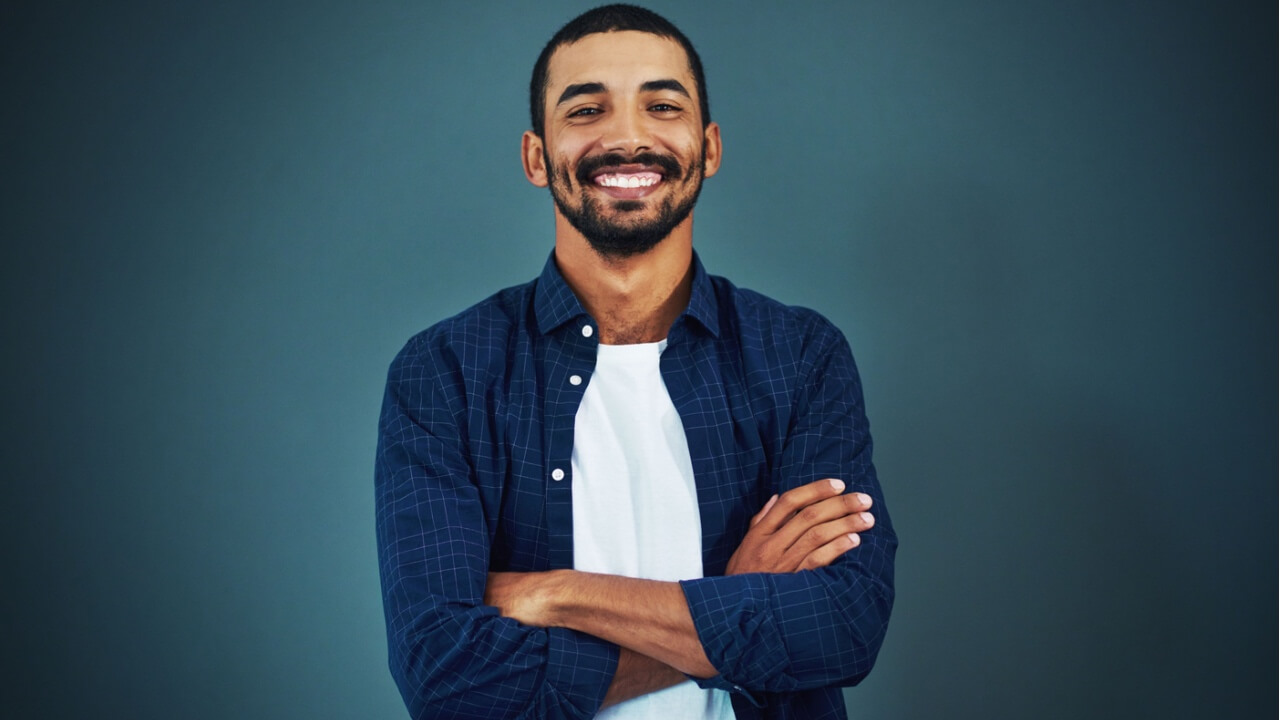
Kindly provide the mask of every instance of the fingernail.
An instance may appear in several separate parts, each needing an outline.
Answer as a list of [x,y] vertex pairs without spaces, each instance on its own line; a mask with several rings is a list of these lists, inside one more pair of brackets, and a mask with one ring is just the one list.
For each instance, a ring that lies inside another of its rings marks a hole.
[[872,514],[867,512],[859,513],[859,518],[864,522],[870,525],[874,523],[874,518]]
[[860,539],[859,534],[851,533],[847,536],[851,542],[856,548],[860,543]]
[[837,492],[841,492],[844,490],[845,486],[844,482],[838,479],[829,479],[832,486]]
[[859,500],[864,504],[869,505],[873,502],[870,496],[864,493],[857,493]]

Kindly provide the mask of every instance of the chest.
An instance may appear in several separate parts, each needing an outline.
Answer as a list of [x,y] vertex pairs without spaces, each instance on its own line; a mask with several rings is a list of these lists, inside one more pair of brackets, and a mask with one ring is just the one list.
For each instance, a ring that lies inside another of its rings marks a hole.
[[[573,458],[578,410],[596,369],[596,347],[560,347],[550,344],[511,354],[516,359],[501,381],[473,394],[468,423],[468,442],[490,536],[492,569],[530,571],[573,567]],[[707,575],[720,574],[745,532],[750,518],[772,493],[773,471],[788,420],[785,393],[761,392],[747,382],[748,371],[709,343],[672,345],[662,354],[659,370],[684,434],[693,476],[701,535],[703,571]]]

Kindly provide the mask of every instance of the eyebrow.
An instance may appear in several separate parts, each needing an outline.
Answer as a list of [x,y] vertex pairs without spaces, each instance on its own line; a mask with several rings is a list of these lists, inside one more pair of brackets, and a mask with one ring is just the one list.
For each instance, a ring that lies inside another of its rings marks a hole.
[[597,94],[605,92],[605,87],[602,83],[596,82],[586,82],[588,83],[572,84],[566,87],[557,101],[557,106],[562,104],[575,97],[582,95]]
[[691,99],[691,95],[685,87],[678,81],[674,79],[661,79],[645,82],[641,87],[641,92],[651,92],[663,90],[667,90],[679,93],[685,97]]
[[[558,99],[556,105],[558,106],[578,96],[605,93],[606,89],[605,84],[598,82],[586,82],[567,86]],[[644,82],[641,86],[641,92],[653,92],[663,90],[673,91],[691,99],[691,95],[682,83],[674,79],[661,79]]]

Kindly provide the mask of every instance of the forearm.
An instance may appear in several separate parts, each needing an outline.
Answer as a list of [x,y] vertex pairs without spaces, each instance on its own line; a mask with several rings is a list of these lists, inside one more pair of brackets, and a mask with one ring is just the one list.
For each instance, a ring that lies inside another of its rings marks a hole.
[[709,677],[716,674],[701,645],[683,592],[678,583],[570,571],[557,586],[548,609],[553,626],[571,628],[611,642],[660,661],[682,672],[698,677]]
[[697,677],[710,677],[718,673],[702,648],[683,591],[678,583],[639,579],[569,570],[559,570],[542,573],[491,573],[485,601],[497,606],[504,615],[531,625],[568,628],[594,636],[662,662],[683,673]]
[[617,669],[606,694],[601,709],[653,692],[673,686],[687,679],[683,674],[660,661],[625,648],[620,648]]

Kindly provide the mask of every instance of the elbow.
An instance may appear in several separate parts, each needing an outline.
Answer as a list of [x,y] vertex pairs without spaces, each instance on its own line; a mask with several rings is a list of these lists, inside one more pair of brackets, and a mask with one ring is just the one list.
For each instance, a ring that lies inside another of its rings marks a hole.
[[501,678],[492,665],[468,651],[466,640],[437,628],[433,631],[420,630],[389,638],[388,649],[390,672],[412,720],[484,720],[490,718],[515,717],[519,710],[520,689],[513,686],[512,678]]
[[[452,626],[448,623],[389,638],[389,666],[393,677],[412,720],[499,720],[503,718],[520,718],[530,720],[578,720],[591,717],[596,708],[584,709],[563,694],[548,679],[545,650],[536,633],[522,634],[506,643],[486,625],[494,619],[487,616]],[[461,628],[471,632],[455,632]]]
[[434,720],[472,718],[480,718],[479,714],[469,714],[464,713],[464,695],[448,691],[450,687],[441,663],[433,659],[425,647],[426,643],[420,638],[407,638],[401,637],[389,643],[389,670],[412,720]]
[[839,651],[833,674],[839,678],[835,684],[848,687],[856,685],[866,678],[873,668],[886,636],[894,597],[892,587],[876,583],[863,594],[858,602],[846,606],[845,611],[846,620],[838,626]]

